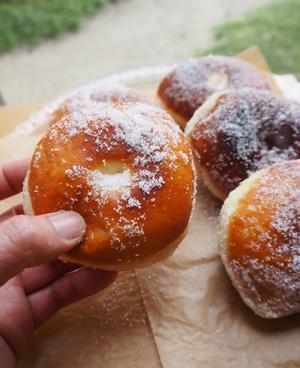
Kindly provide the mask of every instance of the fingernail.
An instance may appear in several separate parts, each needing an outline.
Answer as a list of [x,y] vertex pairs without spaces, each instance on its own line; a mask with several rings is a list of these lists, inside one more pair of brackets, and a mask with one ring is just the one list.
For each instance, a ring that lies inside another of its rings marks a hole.
[[49,220],[61,238],[68,241],[77,241],[79,242],[82,238],[85,232],[86,226],[84,221],[82,217],[78,213],[71,211],[60,211],[55,213],[47,215]]

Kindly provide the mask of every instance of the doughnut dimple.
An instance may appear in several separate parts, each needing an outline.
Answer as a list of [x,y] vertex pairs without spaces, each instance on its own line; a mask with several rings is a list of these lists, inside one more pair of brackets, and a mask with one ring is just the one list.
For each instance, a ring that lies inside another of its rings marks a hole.
[[270,92],[251,89],[242,89],[238,91],[226,91],[217,93],[210,97],[205,104],[196,111],[186,128],[186,133],[189,137],[196,158],[203,172],[203,177],[209,189],[219,198],[224,200],[231,190],[235,189],[240,182],[256,171],[277,163],[300,158],[300,105],[283,97],[275,96]]
[[225,90],[238,89],[246,87],[267,90],[271,89],[264,73],[251,64],[233,57],[219,56],[208,56],[204,57],[192,59],[179,65],[161,81],[157,93],[159,99],[164,106],[180,125],[184,127],[193,114],[213,93]]
[[184,135],[170,116],[158,107],[139,102],[115,105],[105,103],[68,114],[52,126],[36,147],[24,187],[24,204],[27,213],[42,214],[63,209],[76,211],[82,215],[86,222],[87,229],[84,241],[72,251],[64,256],[63,260],[99,268],[115,270],[128,269],[147,265],[164,258],[172,253],[185,234],[192,208],[195,188],[192,154]]
[[155,103],[147,96],[142,93],[117,83],[104,82],[100,80],[98,81],[94,81],[79,88],[62,99],[54,110],[49,119],[49,124],[50,126],[59,120],[67,114],[78,111],[88,106],[100,104],[105,102],[115,104],[135,102],[143,102],[151,104]]
[[248,178],[236,189],[230,194],[224,203],[221,213],[220,244],[220,253],[231,280],[246,304],[258,315],[265,318],[276,318],[288,315],[300,311],[300,160],[294,160],[269,167],[259,171]]

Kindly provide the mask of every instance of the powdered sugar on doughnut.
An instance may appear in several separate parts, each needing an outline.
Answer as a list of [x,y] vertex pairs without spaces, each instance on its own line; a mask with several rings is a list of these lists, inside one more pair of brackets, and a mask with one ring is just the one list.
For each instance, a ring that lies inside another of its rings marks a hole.
[[128,187],[130,184],[130,174],[129,170],[126,170],[121,173],[111,174],[106,175],[96,170],[91,172],[91,180],[92,184],[95,188],[99,188],[100,190],[109,191],[115,191],[120,190],[124,187]]
[[238,89],[246,87],[267,90],[271,89],[263,73],[251,64],[232,57],[216,56],[201,57],[203,58],[191,59],[177,66],[161,83],[158,93],[159,96],[169,109],[189,120],[197,108],[203,104],[209,96],[216,92],[228,89]]
[[99,103],[104,102],[125,103],[138,101],[143,102],[149,102],[150,100],[143,94],[128,88],[120,84],[104,82],[100,80],[92,82],[82,87],[71,94],[66,98],[64,102],[64,106],[68,112],[74,112],[86,107],[88,105],[94,104],[96,105]]
[[[236,58],[213,55],[197,59],[191,59],[175,68],[173,72],[174,84],[181,89],[182,95],[174,96],[180,98],[190,98],[192,93],[198,93],[206,89],[211,89],[214,91],[219,91],[230,88],[252,87],[260,89],[269,89],[265,79],[260,71],[252,65]],[[172,92],[171,87],[169,92]]]
[[[253,182],[251,198],[246,192],[230,224],[231,232],[236,221],[236,216],[244,224],[239,243],[233,246],[243,247],[239,256],[232,252],[233,244],[229,236],[229,249],[230,267],[237,287],[240,291],[247,304],[262,316],[269,318],[275,318],[300,311],[300,160],[297,160],[274,166],[261,172]],[[251,202],[251,207],[243,208],[247,202]]]
[[[243,89],[239,91],[229,91],[222,94],[213,110],[201,121],[196,124],[191,134],[191,138],[194,143],[197,155],[201,164],[206,168],[211,179],[227,191],[234,189],[239,183],[252,173],[268,166],[289,160],[300,158],[300,105],[284,98],[275,96],[269,92],[250,89]],[[196,142],[204,138],[206,143],[198,147]]]
[[[250,171],[254,171],[280,162],[297,158],[300,153],[300,105],[280,97],[277,97],[268,92],[248,90],[243,90],[238,93],[232,93],[233,103],[230,102],[230,95],[223,106],[221,103],[215,112],[215,119],[223,119],[219,129],[226,141],[234,147],[237,160],[247,163]],[[238,102],[233,100],[238,96],[239,106],[235,105]]]
[[[65,162],[61,161],[66,176],[70,179],[68,188],[76,191],[76,196],[81,197],[82,188],[89,187],[83,197],[83,201],[91,204],[96,203],[97,207],[90,205],[91,216],[101,217],[111,237],[111,244],[118,249],[120,253],[126,252],[122,239],[132,240],[136,248],[143,240],[144,228],[147,218],[143,209],[144,205],[156,207],[156,193],[165,186],[167,176],[169,181],[175,177],[178,167],[183,166],[192,167],[192,158],[191,153],[185,144],[182,132],[172,119],[162,109],[142,102],[115,104],[103,103],[91,104],[64,117],[50,128],[48,134],[48,140],[53,141],[51,151],[55,153],[69,145],[71,141],[81,141],[81,150],[90,150],[84,157],[83,163],[69,165]],[[113,217],[104,215],[107,207],[112,205]],[[185,191],[193,190],[194,181]],[[94,157],[103,157],[96,163]],[[95,208],[100,209],[99,213],[95,212]],[[84,142],[89,142],[85,148]],[[127,211],[132,211],[129,217]]]

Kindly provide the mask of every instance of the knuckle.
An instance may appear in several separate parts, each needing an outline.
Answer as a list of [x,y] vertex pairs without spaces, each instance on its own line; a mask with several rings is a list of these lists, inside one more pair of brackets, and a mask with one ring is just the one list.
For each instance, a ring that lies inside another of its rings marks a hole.
[[7,232],[10,237],[11,240],[16,243],[28,242],[30,243],[34,242],[34,227],[31,220],[26,216],[20,215],[22,216],[16,216],[12,218],[8,221]]
[[5,221],[0,226],[0,281],[7,280],[14,275],[22,271],[26,265],[28,259],[30,259],[32,254],[32,248],[28,244],[34,243],[34,238],[30,222],[23,216],[18,216]]
[[78,300],[82,298],[82,293],[79,286],[75,281],[75,279],[71,277],[70,280],[70,289],[72,290],[73,298],[74,300]]
[[37,245],[37,230],[30,218],[26,216],[20,215],[22,216],[17,216],[12,218],[8,220],[3,228],[3,232],[12,247],[17,247],[19,251],[22,251],[23,256],[27,257],[28,253],[32,253],[33,248]]

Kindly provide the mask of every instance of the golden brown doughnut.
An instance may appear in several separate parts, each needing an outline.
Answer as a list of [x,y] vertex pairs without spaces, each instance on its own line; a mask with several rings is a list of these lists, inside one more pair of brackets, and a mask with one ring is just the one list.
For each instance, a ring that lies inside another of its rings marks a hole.
[[300,311],[300,159],[279,164],[259,171],[247,179],[236,189],[232,191],[224,203],[221,213],[220,242],[220,253],[225,266],[232,281],[245,303],[258,315],[265,318],[276,318],[288,315]]
[[94,81],[81,87],[62,99],[51,115],[49,122],[50,126],[67,114],[77,111],[79,111],[87,106],[94,105],[105,102],[114,104],[134,102],[143,102],[151,104],[155,103],[147,96],[142,93],[126,87],[120,84],[105,82],[100,80],[98,81]]
[[72,251],[64,256],[63,260],[99,268],[113,270],[129,269],[147,265],[164,258],[171,254],[183,237],[188,224],[193,202],[195,187],[192,154],[184,135],[171,117],[158,107],[139,102],[114,106],[110,104],[99,104],[67,115],[52,126],[36,147],[24,187],[24,204],[26,213],[37,215],[60,210],[73,210],[81,214],[86,221],[87,229],[84,241]]
[[300,158],[300,105],[283,97],[275,96],[270,92],[251,89],[243,89],[239,90],[219,92],[210,97],[205,104],[196,111],[186,128],[186,133],[189,137],[197,161],[202,168],[204,181],[213,194],[223,201],[230,191],[236,188],[238,184],[252,173],[265,167],[285,161]]
[[238,89],[246,87],[268,90],[271,89],[265,74],[251,64],[233,57],[219,56],[209,56],[192,59],[178,66],[161,81],[157,93],[159,99],[164,107],[175,119],[183,128],[193,114],[213,93],[224,90]]

